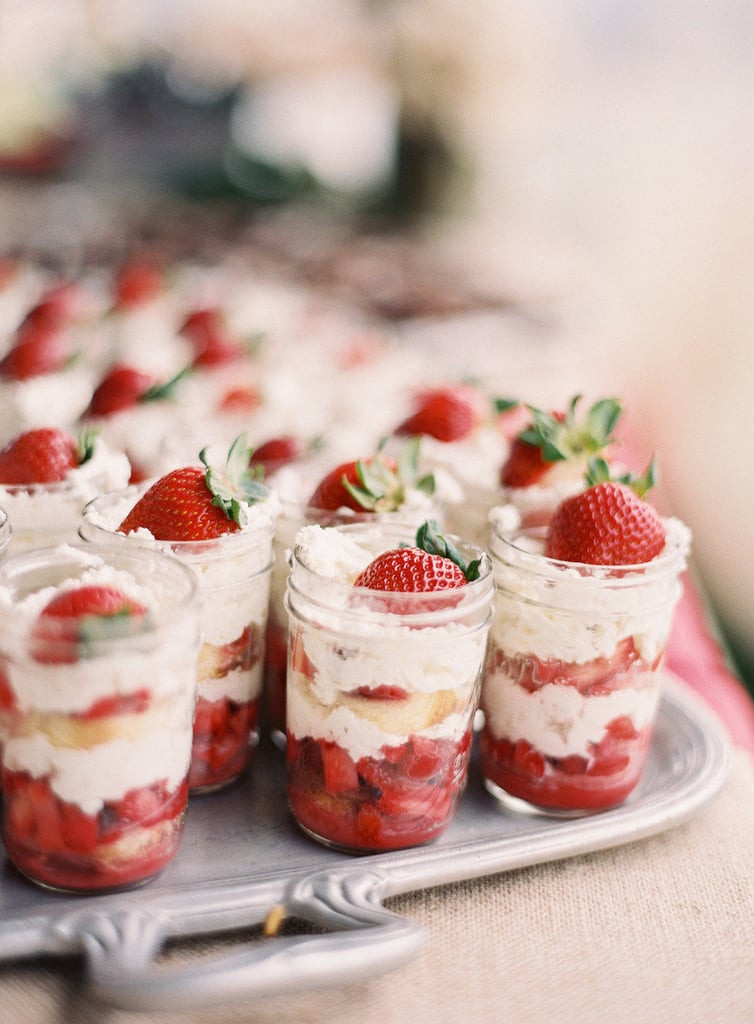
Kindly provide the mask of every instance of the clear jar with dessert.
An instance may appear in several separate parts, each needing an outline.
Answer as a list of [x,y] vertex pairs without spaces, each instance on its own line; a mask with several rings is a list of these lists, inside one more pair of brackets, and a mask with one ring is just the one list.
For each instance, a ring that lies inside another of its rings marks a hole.
[[496,582],[495,608],[481,698],[484,723],[480,739],[481,767],[486,788],[507,807],[567,817],[604,810],[622,803],[638,785],[646,762],[661,692],[663,656],[681,586],[691,534],[679,520],[665,519],[666,545],[651,562],[620,566],[559,561],[544,554],[546,529],[518,528],[516,515],[493,517],[489,546]]
[[2,708],[3,841],[10,861],[27,877],[44,888],[75,893],[95,893],[125,889],[146,883],[169,864],[180,846],[187,804],[194,701],[194,671],[199,639],[199,607],[194,576],[176,560],[154,551],[95,545],[64,545],[28,552],[8,559],[0,569],[0,701]]
[[193,571],[198,583],[201,606],[201,643],[195,668],[196,702],[190,781],[191,793],[211,792],[237,781],[249,764],[258,741],[272,559],[272,544],[277,506],[272,503],[255,505],[245,529],[203,541],[157,541],[145,530],[124,534],[117,527],[149,486],[149,482],[96,498],[86,506],[79,532],[84,540],[130,547],[144,544],[174,556]]
[[457,542],[464,555],[479,560],[479,577],[452,590],[410,593],[368,588],[358,583],[365,568],[381,553],[412,545],[415,530],[390,524],[375,523],[324,528],[309,525],[300,531],[292,555],[286,603],[290,624],[287,705],[287,789],[290,808],[301,830],[325,845],[350,852],[376,852],[420,845],[437,837],[449,826],[465,787],[494,589],[488,557],[473,545]]

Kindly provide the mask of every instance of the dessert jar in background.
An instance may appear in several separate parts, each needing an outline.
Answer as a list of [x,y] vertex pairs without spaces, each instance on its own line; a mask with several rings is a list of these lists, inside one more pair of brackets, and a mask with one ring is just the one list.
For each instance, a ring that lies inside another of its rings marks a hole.
[[0,568],[0,692],[2,707],[3,840],[8,857],[23,874],[45,888],[82,893],[116,891],[145,883],[168,865],[180,845],[187,802],[199,626],[197,587],[193,575],[176,560],[155,551],[117,546],[64,546],[38,549],[8,559]]
[[517,528],[512,508],[493,518],[489,544],[496,584],[495,608],[481,698],[484,724],[480,740],[481,766],[486,787],[498,799],[517,810],[572,816],[606,809],[622,803],[636,787],[645,766],[661,691],[663,655],[677,602],[690,541],[689,530],[677,520],[665,519],[666,539],[663,551],[649,563],[622,566],[593,565],[555,560],[544,555],[545,530]]
[[[28,474],[20,474],[26,482],[0,483],[0,504],[6,511],[13,528],[13,535],[10,553],[15,554],[37,547],[46,547],[64,543],[77,543],[82,510],[87,502],[99,494],[126,486],[130,473],[129,459],[123,453],[109,448],[100,436],[93,433],[85,443],[85,456],[81,455],[81,461],[65,472],[65,477],[49,482],[35,482],[34,464],[30,465]],[[41,428],[33,433],[38,435],[40,446],[50,448],[62,432],[56,429]],[[6,478],[0,473],[0,480]]]
[[379,553],[412,544],[414,529],[379,523],[326,528],[310,526],[300,530],[293,552],[286,602],[290,623],[286,745],[288,802],[298,824],[310,836],[328,846],[351,852],[376,852],[419,845],[439,836],[451,821],[466,784],[474,715],[477,708],[494,587],[489,559],[476,547],[456,542],[466,558],[481,558],[478,578],[455,589],[412,593],[374,590],[353,583]]
[[4,558],[8,552],[13,536],[13,529],[8,514],[4,508],[0,506],[0,559]]
[[149,482],[96,498],[85,507],[80,532],[84,540],[130,548],[142,545],[173,555],[193,571],[198,583],[201,607],[201,643],[195,667],[196,703],[190,782],[191,793],[210,792],[236,781],[246,768],[259,735],[259,714],[263,682],[264,644],[268,612],[273,538],[277,505],[270,501],[253,506],[247,527],[236,532],[201,541],[156,541],[145,529],[126,534],[118,531],[119,524],[147,489]]

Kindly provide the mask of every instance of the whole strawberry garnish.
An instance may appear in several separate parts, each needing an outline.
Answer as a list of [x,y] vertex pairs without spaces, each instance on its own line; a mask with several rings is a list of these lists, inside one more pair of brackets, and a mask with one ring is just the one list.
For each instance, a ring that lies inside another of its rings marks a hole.
[[400,547],[383,552],[367,565],[354,582],[354,586],[382,591],[408,593],[422,593],[458,588],[479,576],[479,560],[467,564],[453,544],[439,532],[437,523],[431,520],[422,524],[417,531],[415,546]]
[[17,330],[17,335],[19,339],[36,327],[60,328],[74,319],[79,312],[82,304],[82,298],[79,286],[74,282],[62,281],[48,287],[37,300],[33,307],[29,309]]
[[223,471],[208,465],[206,449],[199,454],[204,467],[189,466],[173,470],[155,482],[137,502],[119,526],[119,531],[129,533],[142,528],[147,529],[155,539],[169,541],[200,541],[212,539],[238,531],[246,522],[246,506],[267,497],[268,492],[250,466],[251,450],[243,434],[232,443]]
[[98,643],[126,636],[143,629],[147,613],[145,607],[115,586],[90,584],[59,592],[42,610],[32,632],[31,650],[35,660],[47,664],[70,663],[96,654]]
[[480,420],[478,404],[474,393],[470,387],[460,386],[443,387],[426,390],[418,395],[414,412],[396,428],[395,433],[401,435],[428,435],[444,442],[463,440]]
[[192,362],[195,367],[211,367],[223,365],[240,359],[244,354],[244,346],[229,333],[221,310],[214,306],[193,311],[186,319],[179,331],[189,341],[194,353]]
[[83,415],[87,417],[106,417],[139,404],[170,398],[178,381],[184,377],[187,371],[183,370],[165,383],[158,383],[153,376],[127,364],[117,364],[107,372],[95,389],[89,404]]
[[133,260],[121,267],[116,275],[114,283],[114,304],[117,309],[123,310],[133,308],[156,297],[164,289],[164,279],[162,271],[153,263],[145,260]]
[[224,393],[217,405],[218,412],[241,415],[253,413],[259,406],[261,402],[261,397],[258,389],[250,385],[241,385],[229,389]]
[[309,507],[327,510],[335,510],[345,507],[357,512],[386,512],[398,510],[405,500],[407,487],[413,487],[430,495],[434,490],[434,477],[430,474],[421,477],[418,470],[419,452],[419,437],[408,442],[400,452],[397,461],[380,451],[373,456],[340,464],[328,473],[319,483],[307,503]]
[[550,467],[557,462],[578,460],[603,451],[611,442],[615,426],[621,414],[620,404],[614,399],[602,399],[593,404],[583,418],[577,417],[577,407],[582,397],[578,395],[571,400],[567,412],[545,412],[533,406],[529,407],[532,419],[529,425],[513,441],[508,457],[501,470],[500,478],[502,486],[516,488],[531,486],[541,479]]
[[0,361],[0,376],[9,380],[22,381],[35,377],[56,372],[64,368],[73,356],[68,337],[57,325],[43,320],[20,327],[15,342]]
[[67,432],[58,428],[35,428],[19,435],[8,443],[0,452],[0,485],[27,485],[53,483],[66,479],[70,471],[85,462],[91,457],[93,448],[93,434],[85,432],[78,441]]
[[610,479],[607,464],[602,460],[595,460],[590,463],[586,489],[562,502],[555,511],[549,526],[545,548],[545,555],[556,560],[596,565],[618,566],[643,564],[652,560],[663,550],[666,538],[665,527],[657,511],[643,496],[654,481],[653,463],[643,476],[634,480],[627,475],[619,479]]

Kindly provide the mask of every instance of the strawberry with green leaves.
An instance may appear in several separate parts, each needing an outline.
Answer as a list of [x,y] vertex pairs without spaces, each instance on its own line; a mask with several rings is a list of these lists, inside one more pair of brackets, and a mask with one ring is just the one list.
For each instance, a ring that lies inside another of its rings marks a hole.
[[578,395],[572,399],[566,412],[547,412],[530,405],[531,421],[515,438],[507,458],[501,469],[500,482],[505,488],[526,488],[537,484],[544,485],[548,476],[555,472],[562,476],[563,469],[573,468],[575,476],[582,477],[586,460],[590,457],[606,451],[613,440],[614,430],[622,411],[619,402],[612,398],[600,399],[593,404],[583,416],[578,414],[578,406],[582,396]]
[[31,649],[34,660],[47,664],[73,663],[83,658],[96,656],[98,645],[144,630],[146,623],[147,609],[113,585],[85,584],[58,592],[42,610],[32,631]]
[[86,430],[78,440],[61,428],[34,428],[21,434],[9,442],[0,452],[0,485],[27,485],[56,483],[66,479],[70,471],[85,463],[92,457],[94,445],[94,433]]
[[167,399],[172,396],[179,381],[185,377],[189,369],[184,369],[164,383],[160,383],[151,375],[125,363],[118,363],[110,368],[95,388],[88,406],[83,414],[84,418],[95,417],[105,418],[140,404]]
[[118,528],[120,532],[129,533],[144,528],[156,539],[166,541],[205,541],[236,532],[247,524],[247,506],[267,498],[268,490],[260,481],[258,473],[250,464],[252,452],[244,435],[240,435],[231,445],[224,468],[218,469],[209,463],[206,448],[199,454],[203,466],[191,466],[175,469],[154,482],[135,504]]
[[0,378],[10,381],[23,381],[62,370],[71,362],[75,355],[69,338],[65,331],[57,324],[44,319],[28,324],[18,331],[14,342],[0,361]]
[[356,512],[391,512],[400,509],[405,502],[408,489],[416,489],[430,496],[434,491],[434,478],[432,474],[421,475],[419,471],[419,451],[420,439],[416,437],[405,443],[396,460],[379,450],[374,456],[342,463],[329,472],[318,484],[307,503],[310,508],[333,511],[344,507]]
[[629,473],[611,478],[608,465],[604,459],[590,460],[585,489],[563,501],[555,511],[549,525],[544,554],[556,560],[595,565],[616,566],[638,565],[649,562],[662,552],[666,539],[665,527],[659,513],[644,497],[655,481],[654,461],[640,478],[634,478]]
[[406,593],[424,593],[458,588],[479,577],[480,563],[478,559],[468,562],[451,541],[440,533],[438,525],[434,520],[428,520],[417,529],[415,545],[396,548],[381,553],[360,573],[354,582],[354,586],[382,591]]

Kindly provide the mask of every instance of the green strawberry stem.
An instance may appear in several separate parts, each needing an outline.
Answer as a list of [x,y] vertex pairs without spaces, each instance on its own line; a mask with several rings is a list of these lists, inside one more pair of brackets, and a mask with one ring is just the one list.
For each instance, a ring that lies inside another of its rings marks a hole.
[[440,533],[439,526],[435,520],[427,520],[418,528],[416,536],[416,545],[427,553],[450,559],[460,568],[469,582],[478,579],[480,574],[481,559],[467,560],[449,539]]
[[630,472],[622,473],[612,473],[609,464],[602,458],[597,457],[589,459],[585,478],[587,486],[593,486],[599,483],[610,481],[627,485],[641,498],[645,498],[651,489],[656,485],[657,479],[656,459],[654,454],[643,473],[637,476]]
[[394,470],[382,454],[384,439],[378,447],[376,455],[370,460],[357,460],[356,468],[359,485],[354,485],[344,474],[342,481],[344,488],[365,511],[384,512],[395,511],[401,507],[405,500],[407,488],[412,487],[430,495],[434,493],[435,483],[433,474],[419,475],[419,456],[421,437],[410,438],[402,447],[397,458],[397,465]]
[[92,458],[94,451],[95,440],[99,433],[99,428],[87,428],[78,437],[76,448],[76,456],[80,466]]
[[173,377],[164,382],[153,385],[145,390],[139,399],[140,403],[163,400],[172,397],[179,382],[189,375],[193,371],[193,367],[189,364],[176,373]]
[[268,488],[260,482],[261,473],[258,468],[249,466],[254,450],[249,446],[246,434],[241,434],[233,442],[229,450],[223,472],[210,465],[206,448],[202,449],[199,458],[206,468],[205,480],[208,488],[213,496],[212,503],[223,510],[228,518],[243,527],[247,523],[247,506],[262,500],[269,495]]
[[522,440],[541,449],[545,462],[555,462],[570,459],[586,453],[595,453],[605,448],[611,440],[616,425],[622,411],[619,401],[612,398],[600,399],[589,408],[585,418],[579,419],[576,414],[582,395],[576,395],[571,400],[564,420],[533,406],[528,406],[532,417],[532,424],[520,434]]

